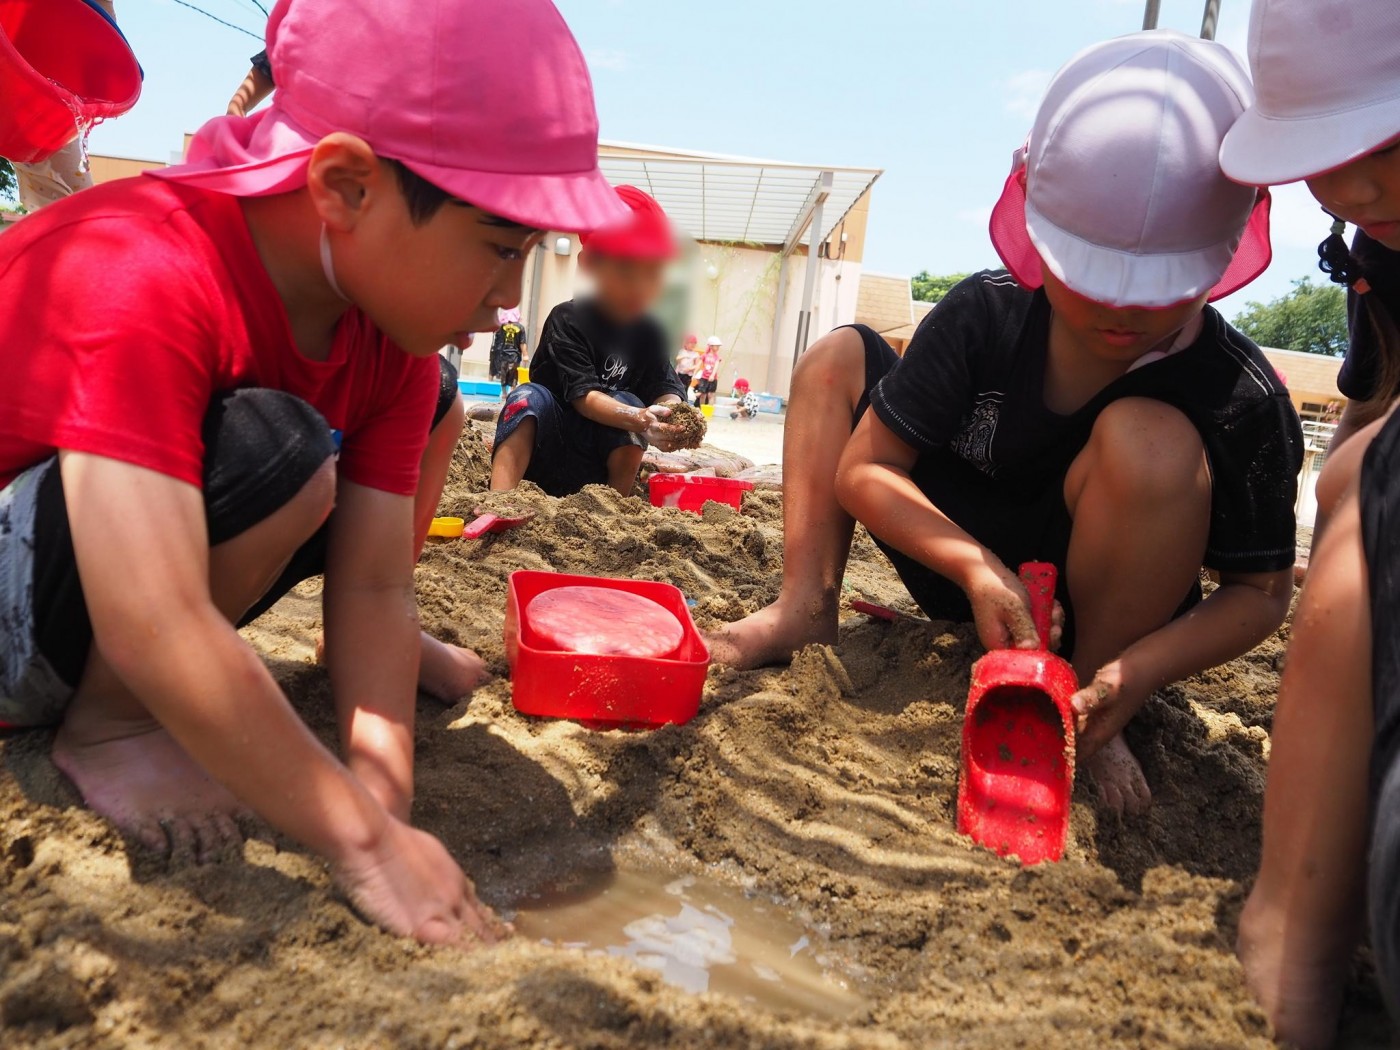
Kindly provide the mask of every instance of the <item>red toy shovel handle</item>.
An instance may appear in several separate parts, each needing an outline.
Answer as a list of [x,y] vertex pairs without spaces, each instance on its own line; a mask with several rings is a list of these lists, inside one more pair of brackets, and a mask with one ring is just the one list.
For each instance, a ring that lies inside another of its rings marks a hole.
[[490,532],[499,519],[497,515],[486,513],[477,517],[464,529],[463,536],[468,539],[478,539]]
[[1048,651],[1050,644],[1057,576],[1056,566],[1050,563],[1038,562],[1027,562],[1020,565],[1019,576],[1029,594],[1031,614],[1037,631],[1041,649]]

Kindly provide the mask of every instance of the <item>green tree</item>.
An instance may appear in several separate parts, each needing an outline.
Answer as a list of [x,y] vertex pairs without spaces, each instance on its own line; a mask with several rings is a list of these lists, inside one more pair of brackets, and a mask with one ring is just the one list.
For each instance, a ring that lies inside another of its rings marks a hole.
[[1335,356],[1345,354],[1348,341],[1345,293],[1340,286],[1331,283],[1319,285],[1304,277],[1293,282],[1292,291],[1267,303],[1248,301],[1245,310],[1236,316],[1234,325],[1253,340],[1263,346]]
[[911,278],[911,293],[913,299],[933,303],[940,301],[954,286],[970,275],[966,273],[943,275],[932,275],[926,269]]
[[9,161],[0,157],[0,196],[16,200],[17,182],[14,170]]

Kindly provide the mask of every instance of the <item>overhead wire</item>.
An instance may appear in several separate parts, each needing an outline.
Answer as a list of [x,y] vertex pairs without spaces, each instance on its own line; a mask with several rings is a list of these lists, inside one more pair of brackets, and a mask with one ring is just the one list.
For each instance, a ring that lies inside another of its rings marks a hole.
[[173,0],[177,4],[194,11],[226,27],[244,34],[256,40],[262,41],[263,37],[242,26],[225,20],[200,7],[186,0]]

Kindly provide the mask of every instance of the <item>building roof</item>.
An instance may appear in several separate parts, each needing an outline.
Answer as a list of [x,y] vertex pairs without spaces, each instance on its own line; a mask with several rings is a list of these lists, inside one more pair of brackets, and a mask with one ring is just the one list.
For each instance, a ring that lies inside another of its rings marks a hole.
[[813,201],[823,190],[823,174],[832,175],[824,202],[818,241],[824,240],[883,173],[882,169],[829,165],[811,165],[615,142],[600,142],[600,166],[611,183],[636,185],[656,198],[677,226],[700,241],[773,245],[811,244],[810,218]]
[[913,319],[911,304],[909,279],[866,272],[861,274],[858,290],[855,317],[856,323],[867,325],[878,333],[885,334],[910,325]]
[[1344,399],[1337,385],[1337,378],[1344,359],[1327,355],[1262,347],[1264,355],[1279,373],[1284,376],[1290,392],[1296,395],[1312,395],[1308,398],[1323,401]]

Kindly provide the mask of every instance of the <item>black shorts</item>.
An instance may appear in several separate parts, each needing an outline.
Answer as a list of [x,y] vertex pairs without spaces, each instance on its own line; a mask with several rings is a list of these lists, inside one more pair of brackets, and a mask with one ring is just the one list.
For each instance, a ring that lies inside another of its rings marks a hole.
[[714,394],[717,391],[718,381],[714,379],[701,379],[696,382],[696,393],[702,396]]
[[[307,403],[285,392],[247,387],[221,396],[211,404],[202,426],[205,451],[203,490],[209,543],[212,547],[235,537],[286,505],[336,451],[331,430],[323,416]],[[60,473],[51,459],[39,478],[34,510],[33,625],[35,647],[59,681],[71,691],[79,683],[92,645],[92,633],[73,550]],[[239,627],[254,620],[300,582],[324,572],[328,537],[327,525],[297,551],[279,579],[239,623]],[[456,368],[440,356],[440,389],[432,426],[439,425],[458,397]],[[32,724],[9,718],[13,724]]]
[[[562,497],[579,491],[588,484],[608,484],[608,459],[618,448],[631,445],[645,448],[645,441],[640,435],[599,424],[582,416],[569,405],[561,403],[548,388],[535,383],[516,386],[507,399],[500,415],[493,448],[498,449],[526,419],[535,418],[536,428],[533,451],[524,478],[537,484],[549,495]],[[614,391],[609,394],[622,403],[639,408],[646,407],[641,399],[628,391]]]
[[1400,411],[1391,416],[1366,452],[1361,470],[1360,493],[1362,539],[1368,571],[1372,625],[1372,686],[1375,732],[1371,760],[1372,827],[1368,893],[1373,945],[1382,988],[1393,1017],[1400,1018],[1400,848]]
[[[1013,570],[1026,561],[1052,562],[1064,577],[1073,523],[1064,499],[1064,483],[1074,456],[1065,456],[1065,471],[1044,477],[1038,485],[1008,485],[986,475],[947,449],[921,453],[911,475],[917,487],[935,506]],[[964,592],[955,583],[881,541],[879,537],[873,537],[918,605],[931,619],[966,622],[972,619],[972,609]],[[899,361],[897,353],[876,333],[866,326],[854,325],[865,346],[865,391],[859,402],[853,422],[857,424],[869,406],[870,391]],[[1057,595],[1066,615],[1060,653],[1072,657],[1074,641],[1073,606],[1066,586],[1060,585]],[[1176,616],[1199,604],[1202,596],[1199,582],[1188,590]]]
[[518,352],[503,351],[499,360],[496,378],[503,384],[513,386],[518,382],[518,373],[523,361],[522,355]]

